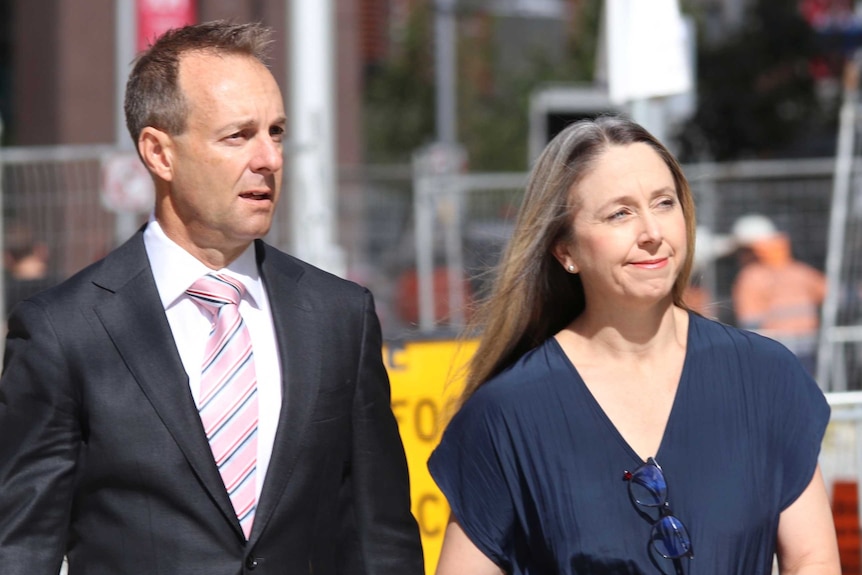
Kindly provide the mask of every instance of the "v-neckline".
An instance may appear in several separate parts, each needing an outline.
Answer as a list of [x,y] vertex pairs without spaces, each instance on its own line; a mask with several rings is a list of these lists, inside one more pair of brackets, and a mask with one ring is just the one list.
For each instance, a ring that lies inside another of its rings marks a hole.
[[623,435],[598,401],[581,375],[578,369],[571,360],[556,337],[552,337],[553,342],[556,350],[570,370],[576,383],[586,397],[590,405],[611,433],[627,453],[636,461],[644,464],[650,456],[661,462],[663,453],[667,448],[668,437],[675,414],[679,410],[680,397],[686,385],[692,351],[692,336],[693,314],[689,312],[686,336],[686,347],[682,366],[668,417],[665,423],[661,438],[655,453],[642,458]]

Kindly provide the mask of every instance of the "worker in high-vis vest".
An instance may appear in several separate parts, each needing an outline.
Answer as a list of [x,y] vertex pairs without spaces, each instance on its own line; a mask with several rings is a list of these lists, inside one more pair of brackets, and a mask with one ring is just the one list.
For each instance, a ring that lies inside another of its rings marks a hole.
[[740,251],[740,257],[743,263],[732,287],[732,296],[734,311],[739,327],[756,331],[781,342],[794,352],[810,373],[814,374],[819,330],[820,306],[824,300],[826,289],[825,276],[818,270],[793,258],[789,236],[777,230],[770,218],[757,214],[748,214],[738,219],[733,226],[732,235]]

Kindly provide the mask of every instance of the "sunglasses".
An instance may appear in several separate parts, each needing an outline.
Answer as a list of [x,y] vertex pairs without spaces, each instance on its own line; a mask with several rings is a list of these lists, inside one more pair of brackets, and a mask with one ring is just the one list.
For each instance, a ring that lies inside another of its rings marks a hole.
[[628,482],[629,494],[633,501],[639,505],[650,508],[658,508],[660,517],[653,524],[650,539],[656,551],[664,558],[675,559],[683,557],[693,557],[693,549],[691,539],[686,528],[680,519],[674,516],[669,505],[667,483],[660,466],[651,456],[647,461],[632,472],[626,471],[623,478]]

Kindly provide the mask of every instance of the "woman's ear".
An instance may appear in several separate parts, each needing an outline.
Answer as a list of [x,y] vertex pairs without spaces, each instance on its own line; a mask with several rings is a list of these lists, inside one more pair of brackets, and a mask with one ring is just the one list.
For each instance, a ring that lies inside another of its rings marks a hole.
[[170,135],[165,132],[149,126],[143,129],[138,139],[138,151],[145,165],[152,174],[165,181],[171,181],[173,177],[173,165],[172,161],[173,141]]
[[567,273],[579,273],[579,268],[570,254],[569,245],[564,241],[560,240],[552,247],[552,253]]

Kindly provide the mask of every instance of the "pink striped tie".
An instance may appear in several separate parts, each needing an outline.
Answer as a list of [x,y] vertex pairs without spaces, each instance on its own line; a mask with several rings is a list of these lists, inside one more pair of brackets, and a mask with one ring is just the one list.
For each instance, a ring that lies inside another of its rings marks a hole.
[[214,320],[205,349],[198,404],[199,413],[216,463],[246,538],[250,533],[256,507],[256,483],[258,404],[256,377],[250,336],[237,307],[245,287],[238,281],[225,275],[207,274],[195,282],[186,292],[192,300],[211,315]]

